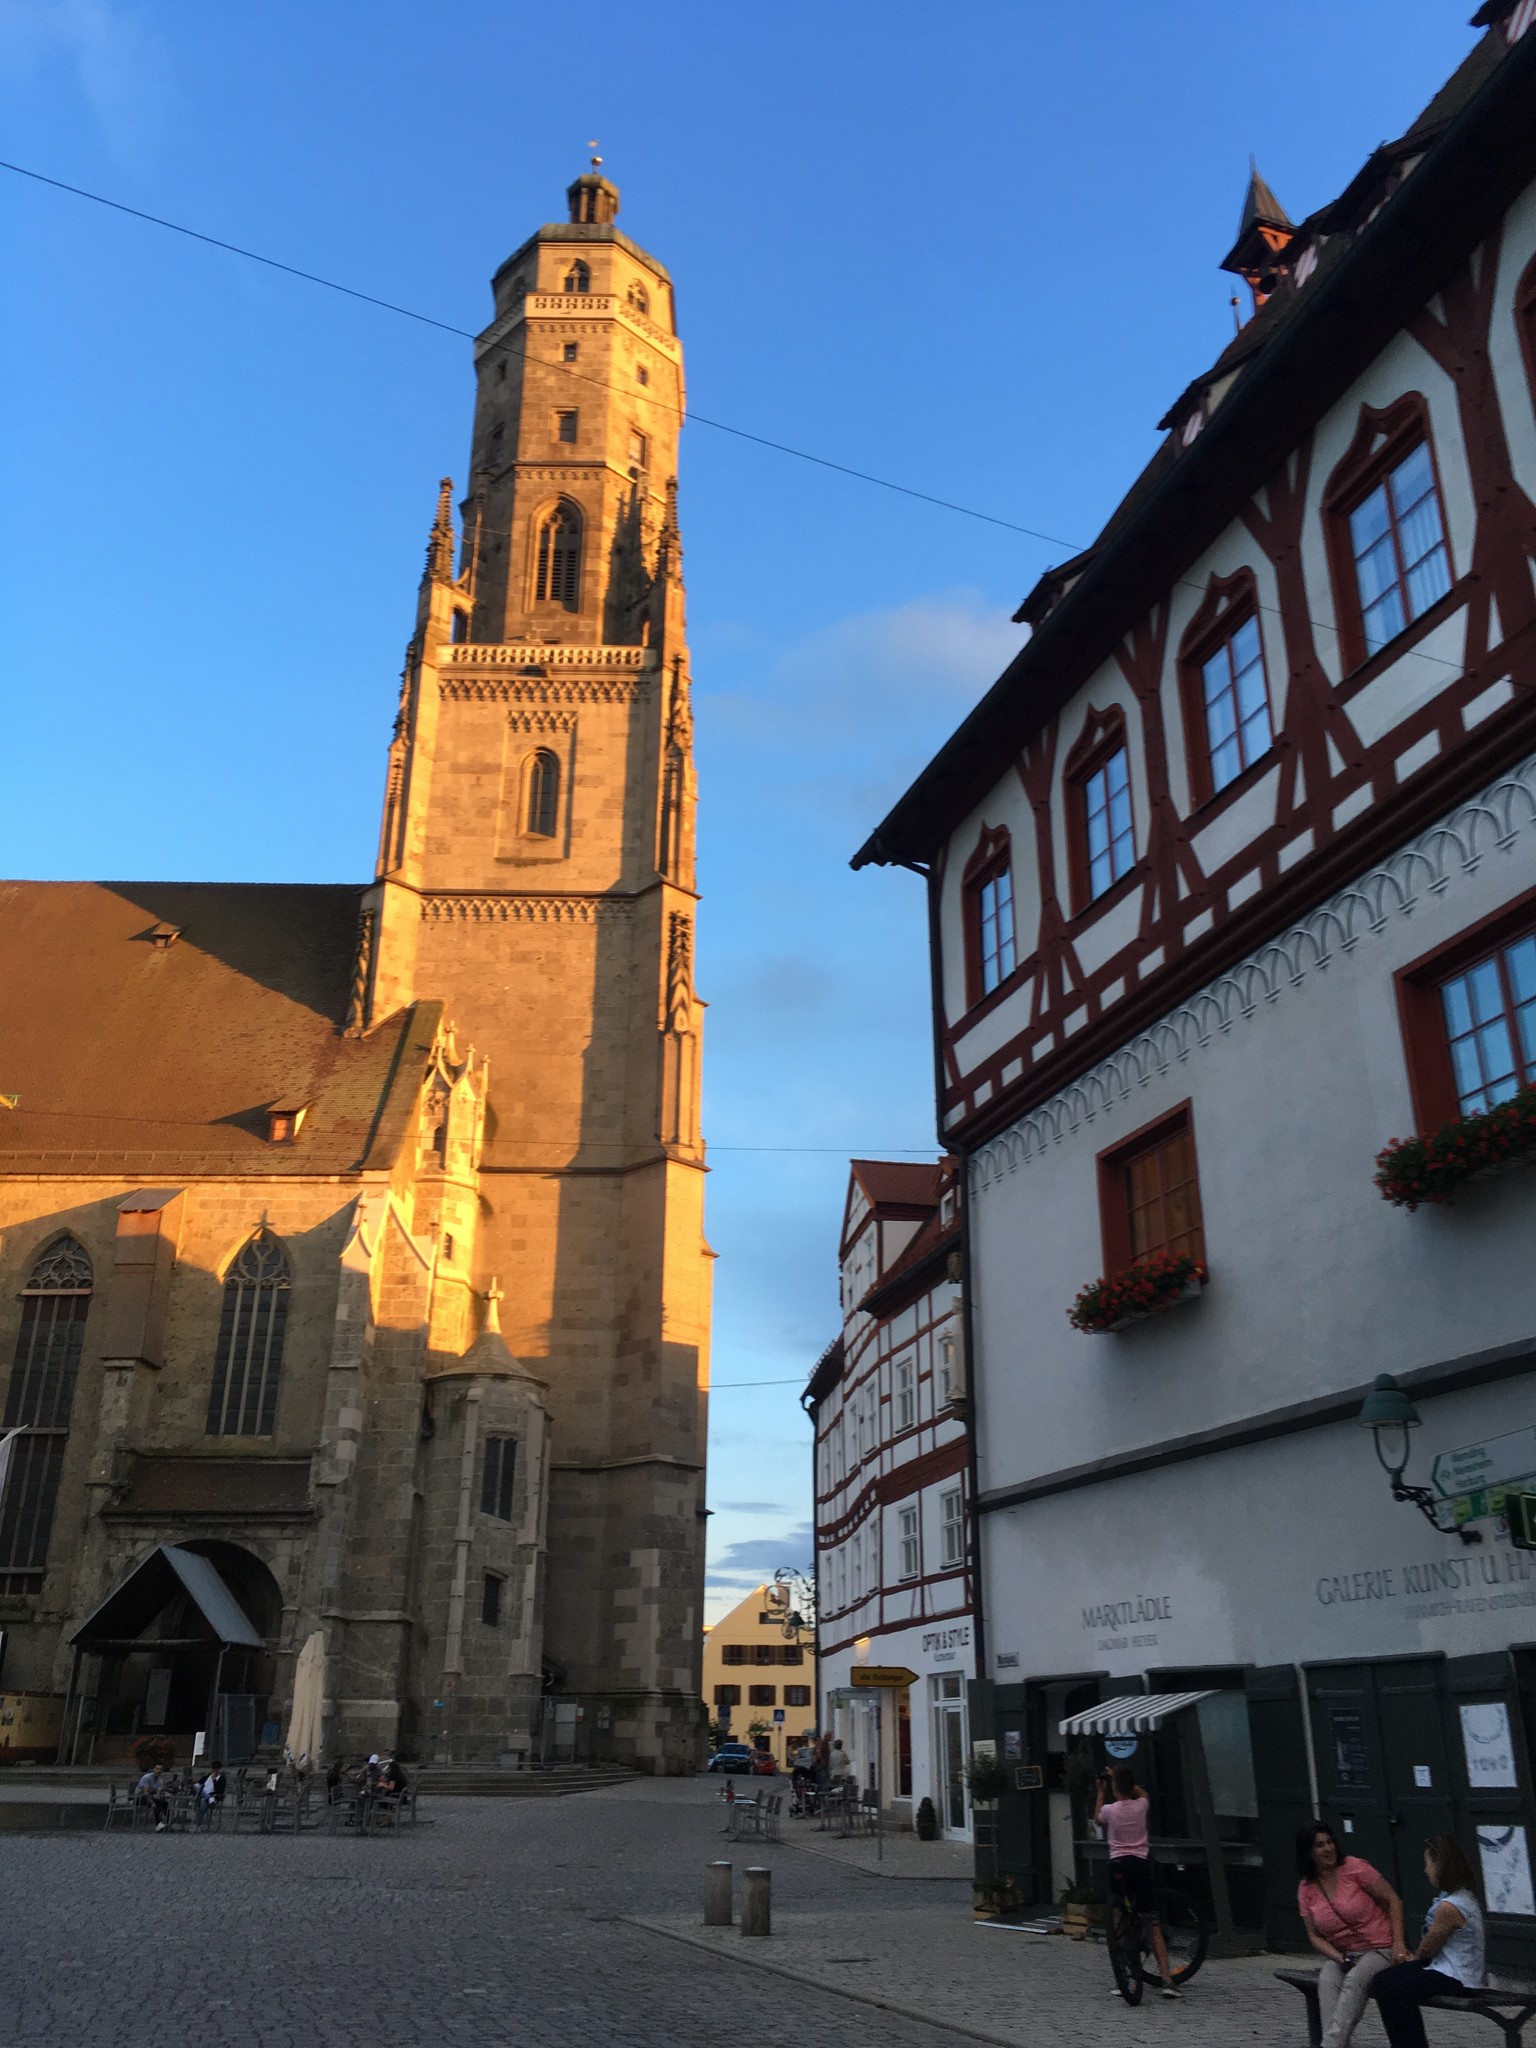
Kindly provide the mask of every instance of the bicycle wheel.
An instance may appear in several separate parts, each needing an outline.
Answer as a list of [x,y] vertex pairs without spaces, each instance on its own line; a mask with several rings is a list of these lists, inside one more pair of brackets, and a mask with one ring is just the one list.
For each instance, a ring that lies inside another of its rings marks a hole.
[[[1172,1889],[1158,1888],[1155,1894],[1156,1906],[1166,1942],[1173,1984],[1180,1985],[1187,1983],[1199,1969],[1207,1953],[1209,1931],[1193,1900],[1186,1894]],[[1154,1984],[1161,1984],[1161,1978],[1156,1969],[1155,1955],[1149,1953],[1146,1963],[1147,1976]]]
[[1106,1921],[1106,1944],[1117,1988],[1128,2004],[1135,2005],[1140,2002],[1144,1984],[1140,1955],[1141,1931],[1139,1919],[1122,1900],[1111,1898]]

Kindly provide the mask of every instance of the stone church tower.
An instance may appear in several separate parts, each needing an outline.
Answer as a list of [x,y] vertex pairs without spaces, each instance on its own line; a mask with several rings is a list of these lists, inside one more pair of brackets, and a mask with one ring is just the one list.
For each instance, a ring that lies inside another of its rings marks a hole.
[[494,319],[476,344],[477,400],[460,542],[446,482],[431,533],[389,757],[376,878],[365,886],[0,883],[0,1438],[15,1432],[0,1498],[0,1613],[7,1689],[35,1696],[69,1756],[115,1762],[139,1733],[205,1730],[232,1762],[287,1723],[299,1650],[318,1636],[325,1655],[322,1750],[492,1762],[541,1753],[617,1756],[656,1770],[690,1769],[698,1756],[710,1254],[703,1238],[691,713],[675,477],[684,388],[668,274],[616,227],[617,190],[594,174],[570,187],[570,222],[540,228],[496,273]]
[[569,188],[570,222],[542,227],[495,274],[495,317],[476,343],[477,396],[458,570],[446,481],[433,531],[391,754],[376,887],[364,901],[370,947],[363,1023],[427,993],[441,999],[492,1074],[477,1199],[459,1214],[478,1284],[500,1278],[502,1331],[510,1348],[546,1384],[553,1425],[544,1664],[559,1690],[610,1696],[617,1714],[663,1725],[694,1710],[703,1534],[702,1478],[709,1291],[699,1119],[701,1007],[693,988],[695,786],[676,473],[685,386],[668,273],[615,226],[619,192],[592,173]]

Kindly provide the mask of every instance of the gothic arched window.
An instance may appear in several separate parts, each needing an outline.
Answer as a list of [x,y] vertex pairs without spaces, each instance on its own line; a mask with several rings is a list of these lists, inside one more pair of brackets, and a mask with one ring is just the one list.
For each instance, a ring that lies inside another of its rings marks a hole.
[[538,534],[535,586],[535,600],[554,602],[571,611],[578,607],[581,547],[581,520],[573,506],[562,505],[555,508],[541,523]]
[[93,1281],[90,1258],[77,1240],[67,1235],[54,1241],[37,1260],[22,1291],[22,1312],[0,1434],[17,1427],[23,1432],[12,1444],[8,1478],[0,1502],[0,1593],[15,1596],[40,1589],[58,1492]]
[[226,1273],[206,1432],[210,1435],[269,1435],[273,1433],[291,1280],[289,1262],[281,1242],[263,1227],[245,1243]]
[[528,767],[525,815],[525,830],[529,835],[550,838],[557,835],[560,770],[558,757],[548,749],[540,749],[533,755]]
[[648,315],[649,309],[648,296],[642,284],[637,280],[631,283],[628,289],[627,300],[630,307],[642,315]]
[[569,294],[585,294],[591,290],[591,270],[585,261],[578,259],[573,262],[564,282],[564,291]]

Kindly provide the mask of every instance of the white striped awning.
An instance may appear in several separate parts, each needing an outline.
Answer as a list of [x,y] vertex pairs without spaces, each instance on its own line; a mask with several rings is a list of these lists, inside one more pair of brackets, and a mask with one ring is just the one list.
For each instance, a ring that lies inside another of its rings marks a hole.
[[1060,1732],[1069,1735],[1123,1735],[1159,1728],[1164,1720],[1215,1694],[1215,1688],[1166,1694],[1122,1696],[1101,1702],[1093,1708],[1070,1716],[1060,1721]]

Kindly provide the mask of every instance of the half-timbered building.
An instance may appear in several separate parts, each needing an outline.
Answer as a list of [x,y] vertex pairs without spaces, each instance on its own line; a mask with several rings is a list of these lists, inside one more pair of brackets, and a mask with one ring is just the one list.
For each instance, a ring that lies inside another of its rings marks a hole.
[[[1341,194],[1296,222],[1256,174],[1225,267],[1243,281],[1245,323],[1167,411],[1160,448],[1091,547],[1041,579],[1019,612],[1029,641],[856,857],[923,870],[931,896],[941,1140],[963,1163],[986,1664],[975,1733],[1015,1737],[1043,1784],[1003,1802],[1004,1861],[1036,1897],[1057,1889],[1089,1853],[1073,1745],[1103,1736],[1102,1703],[1128,1693],[1210,1695],[1119,1735],[1199,1886],[1225,1882],[1234,1917],[1296,1935],[1287,1833],[1318,1808],[1421,1907],[1423,1837],[1451,1830],[1482,1863],[1495,1956],[1536,1939],[1529,1727],[1536,1698],[1536,1561],[1514,1546],[1486,1491],[1423,1516],[1392,1493],[1357,1418],[1375,1374],[1394,1373],[1423,1420],[1408,1483],[1430,1484],[1432,1454],[1492,1444],[1485,1470],[1524,1476],[1517,1431],[1536,1420],[1536,1167],[1477,1178],[1473,1165],[1536,1158],[1536,74],[1533,7],[1492,0],[1467,59],[1402,137],[1375,150]],[[1220,1833],[1196,1842],[1202,1801]]]
[[[825,1726],[843,1739],[862,1787],[877,1789],[887,1813],[902,1823],[929,1797],[939,1829],[950,1839],[967,1839],[971,1823],[963,1770],[969,1751],[967,1687],[975,1672],[968,1531],[968,1444],[958,1274],[959,1216],[953,1165],[856,1160],[852,1162],[839,1250],[843,1331],[818,1361],[804,1398],[815,1429],[815,1522],[818,1601],[818,1664]],[[865,1689],[852,1676],[859,1665],[907,1675],[892,1687]]]

